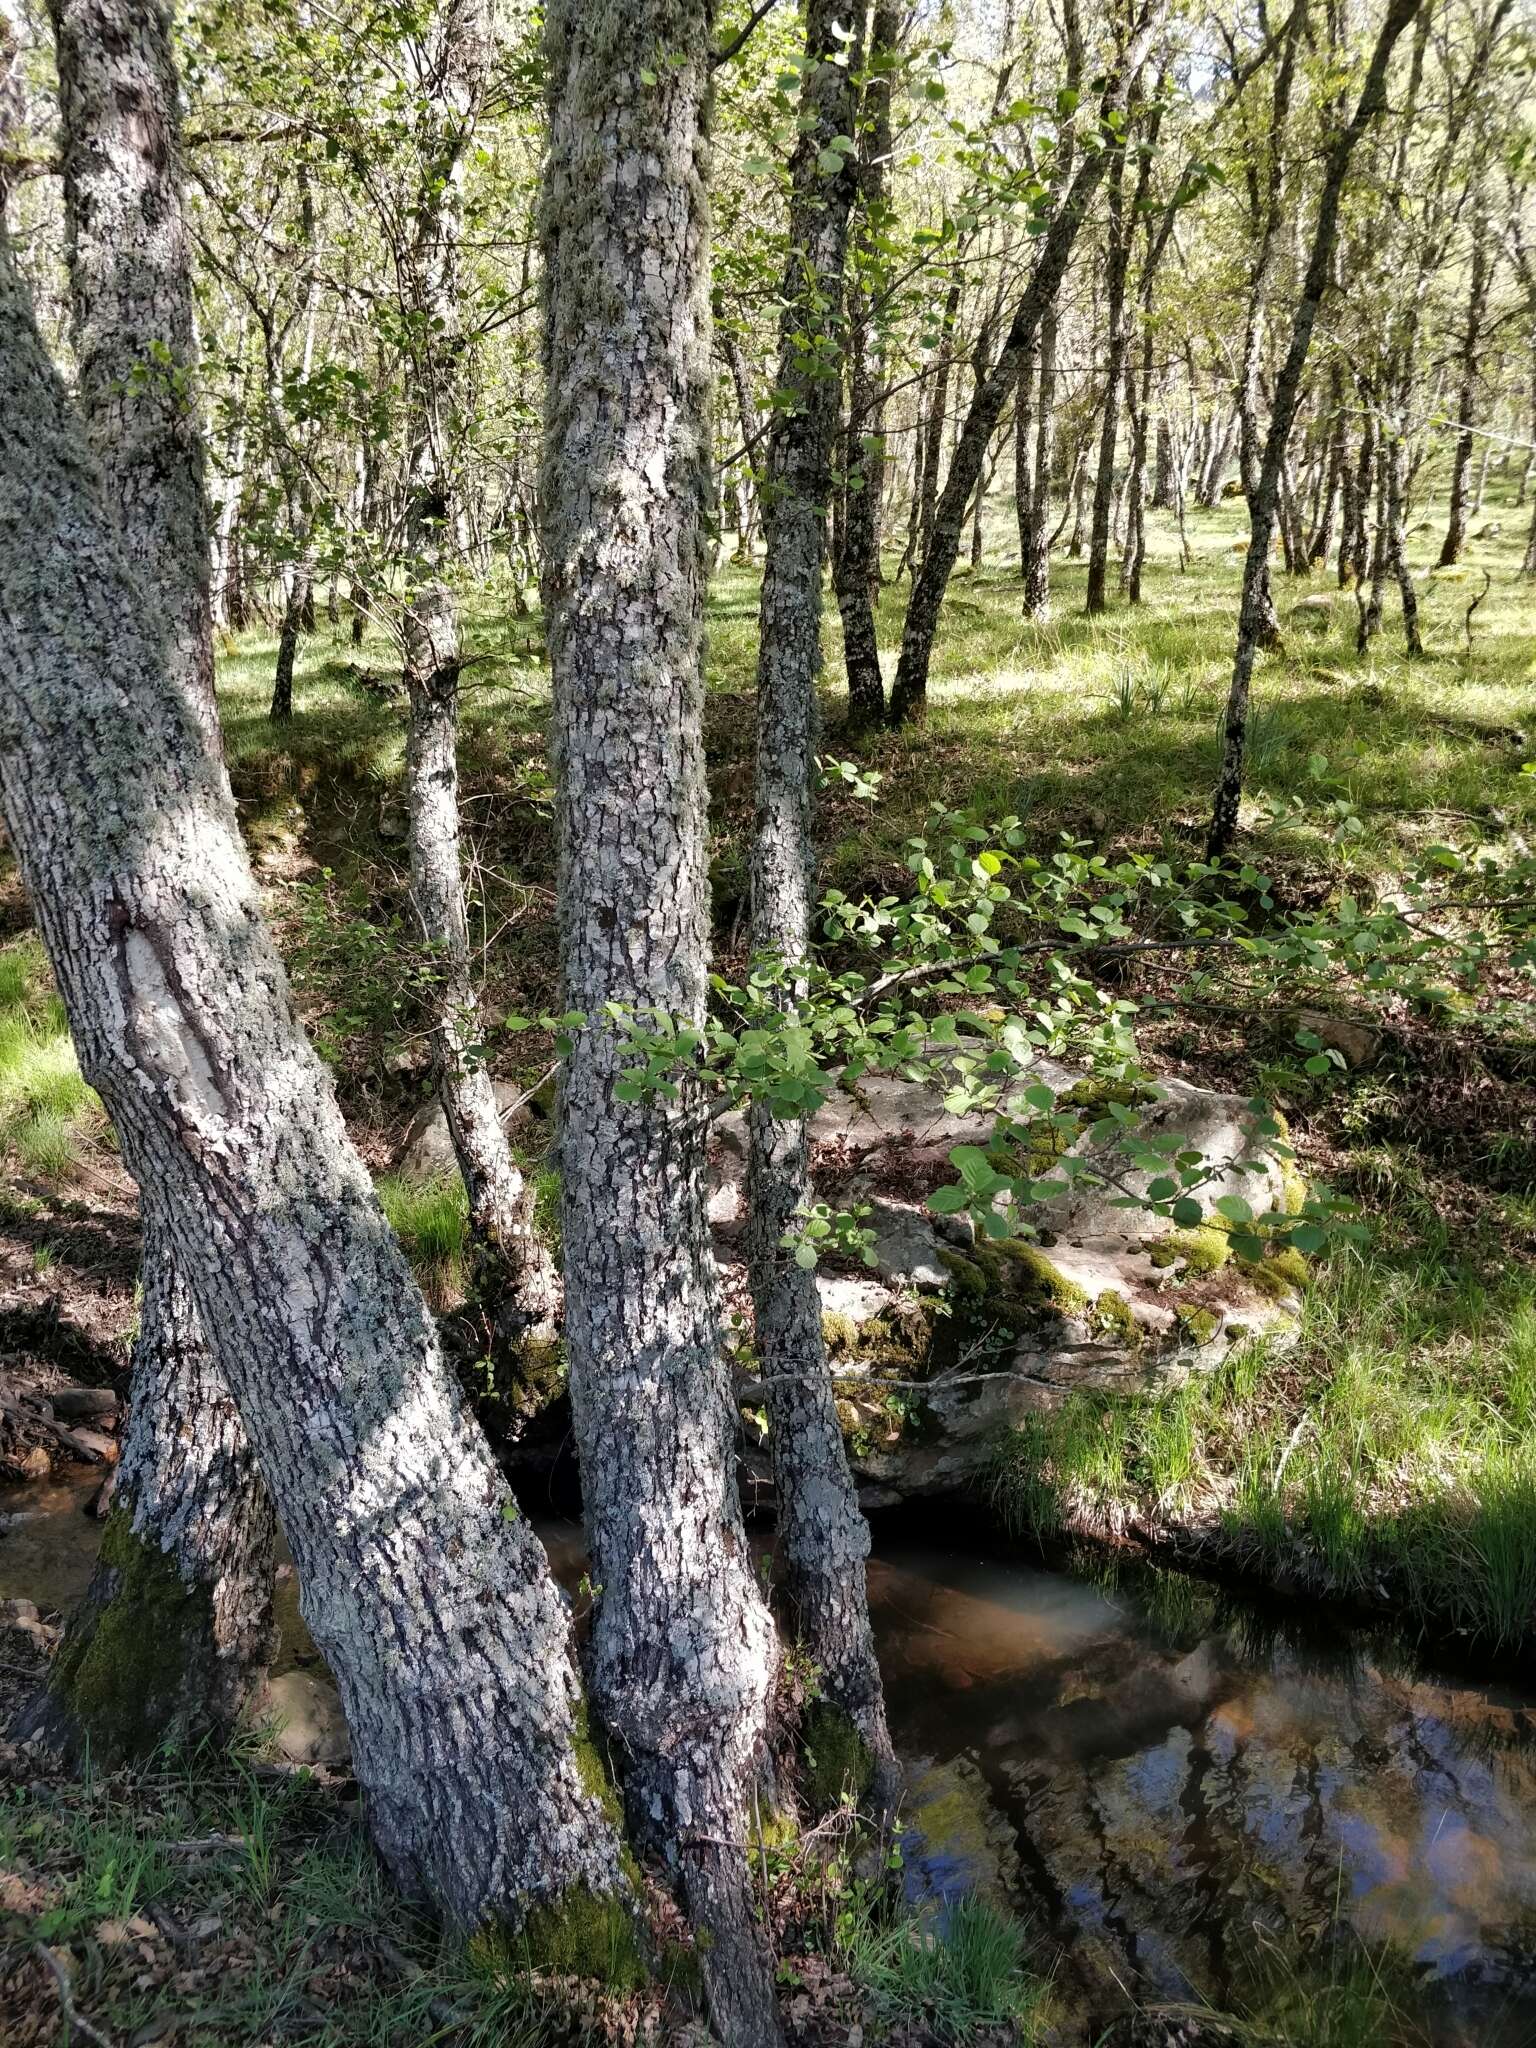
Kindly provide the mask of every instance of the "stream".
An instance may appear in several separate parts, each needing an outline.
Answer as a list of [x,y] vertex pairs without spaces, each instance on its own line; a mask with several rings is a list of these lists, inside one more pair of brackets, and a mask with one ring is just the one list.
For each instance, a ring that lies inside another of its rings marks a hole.
[[[869,1586],[894,1738],[910,1770],[907,1888],[938,1903],[975,1888],[1024,1914],[1059,1957],[1056,1982],[1068,2005],[1102,2010],[1106,1991],[1123,1984],[1148,2002],[1223,2001],[1264,1947],[1307,1941],[1338,1922],[1409,1961],[1420,1978],[1415,2012],[1440,2048],[1528,2048],[1536,2039],[1536,1692],[1452,1675],[1388,1642],[1229,1595],[1189,1577],[1145,1569],[1097,1580],[878,1532]],[[95,1478],[11,1491],[0,1505],[0,1598],[30,1598],[45,1612],[66,1607],[84,1590],[101,1527],[82,1512]],[[288,1705],[324,1706],[330,1689],[300,1620],[291,1577],[279,1589]],[[570,1522],[539,1525],[559,1575],[572,1584],[582,1568],[580,1530]]]

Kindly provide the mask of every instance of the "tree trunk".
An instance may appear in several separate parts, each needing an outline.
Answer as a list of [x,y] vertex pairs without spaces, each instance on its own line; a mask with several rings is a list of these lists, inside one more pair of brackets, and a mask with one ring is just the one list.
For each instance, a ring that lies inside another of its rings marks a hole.
[[1158,417],[1155,448],[1154,482],[1150,502],[1154,510],[1168,511],[1175,510],[1175,448],[1172,424],[1164,411]]
[[[822,508],[831,489],[838,385],[817,371],[816,337],[824,350],[839,329],[852,173],[826,178],[818,161],[837,135],[852,133],[857,119],[836,0],[808,0],[773,432],[769,444],[757,679],[756,815],[751,882],[754,955],[790,970],[790,982],[810,953],[815,856],[812,820],[821,642]],[[790,1607],[829,1704],[847,1717],[880,1773],[882,1805],[893,1806],[898,1784],[867,1608],[864,1574],[870,1539],[844,1451],[823,1336],[817,1281],[782,1241],[813,1202],[806,1122],[757,1101],[749,1114],[749,1268],[777,1494],[779,1554]],[[794,1018],[793,986],[785,990],[782,1022]]]
[[1126,286],[1134,219],[1126,223],[1124,197],[1124,149],[1114,150],[1108,174],[1108,245],[1105,263],[1107,317],[1105,354],[1106,394],[1100,426],[1099,454],[1094,484],[1085,609],[1089,615],[1102,613],[1107,607],[1106,585],[1122,391],[1129,339],[1125,315]]
[[[957,558],[964,516],[1009,392],[1016,386],[1021,358],[1034,339],[1046,306],[1055,301],[1070,253],[1108,158],[1120,156],[1117,149],[1103,148],[1083,154],[1062,202],[1045,235],[1027,287],[1018,304],[1001,353],[973,399],[959,439],[935,517],[933,539],[911,591],[904,627],[901,653],[889,711],[889,721],[897,727],[924,714],[929,664],[943,598]],[[1158,0],[1145,0],[1125,51],[1107,79],[1100,104],[1100,118],[1123,111],[1131,78],[1139,68],[1160,16]]]
[[[273,722],[286,722],[293,717],[293,688],[297,649],[305,611],[312,595],[312,564],[307,552],[302,552],[289,566],[285,582],[285,600],[279,636],[272,694],[268,716]],[[307,550],[307,537],[300,542],[301,549]]]
[[758,459],[757,439],[759,427],[746,358],[738,337],[728,330],[722,330],[720,337],[721,350],[732,378],[743,445],[743,486],[746,492],[748,516],[745,526],[739,522],[738,539],[738,557],[744,561],[750,559],[750,540],[758,495],[752,485]]
[[[573,1744],[578,1697],[568,1610],[441,1358],[433,1324],[341,1121],[328,1075],[303,1036],[264,924],[227,785],[211,763],[146,621],[144,602],[97,506],[88,454],[46,357],[8,248],[0,243],[0,803],[71,1023],[82,1072],[103,1097],[127,1164],[167,1235],[173,1267],[191,1292],[294,1552],[305,1617],[340,1689],[371,1829],[396,1878],[468,1928],[582,1890],[622,1906],[618,1843]],[[166,1638],[147,1634],[125,1649],[114,1683],[130,1691],[160,1666]],[[119,1524],[124,1571],[154,1577],[155,1558]]]
[[[158,630],[164,672],[193,715],[205,752],[222,780],[222,745],[215,700],[202,442],[183,382],[195,369],[190,253],[178,185],[179,105],[168,17],[144,0],[53,0],[62,132],[67,243],[80,408],[98,471],[105,512]],[[174,1268],[174,1237],[145,1215],[140,1331],[114,1523],[84,1604],[70,1622],[39,1720],[62,1748],[108,1762],[153,1751],[163,1740],[227,1739],[263,1683],[270,1650],[274,1515],[188,1286]],[[124,1693],[110,1669],[120,1647],[157,1635],[163,1625],[175,1636],[150,1685]],[[154,1565],[148,1572],[126,1568],[130,1548]],[[142,366],[159,360],[166,373],[145,377]]]
[[1281,471],[1300,395],[1301,380],[1318,312],[1329,282],[1338,230],[1338,209],[1351,156],[1362,134],[1385,104],[1386,75],[1394,47],[1423,0],[1390,0],[1353,119],[1336,135],[1329,149],[1310,256],[1293,321],[1287,354],[1277,380],[1255,498],[1250,505],[1252,535],[1245,563],[1236,650],[1225,723],[1222,762],[1206,849],[1208,860],[1225,856],[1235,834],[1242,791],[1249,693],[1254,665],[1266,631],[1269,610],[1267,562],[1274,531]]
[[[844,543],[836,571],[836,592],[842,622],[850,730],[855,732],[882,723],[886,707],[874,608],[880,582],[881,508],[886,469],[884,429],[884,358],[873,358],[875,337],[867,293],[856,275],[848,292],[849,364],[849,483]],[[901,12],[893,0],[875,0],[862,124],[863,138],[856,205],[859,234],[871,244],[884,230],[886,165],[891,149],[891,74],[898,59]]]
[[1196,503],[1201,510],[1213,510],[1220,501],[1225,474],[1240,436],[1240,414],[1234,409],[1221,436],[1213,439],[1209,459],[1203,471],[1196,493]]
[[1471,263],[1466,319],[1459,359],[1458,429],[1454,449],[1448,522],[1438,566],[1451,566],[1459,562],[1465,546],[1468,517],[1468,487],[1475,440],[1474,417],[1477,412],[1483,335],[1497,246],[1490,221],[1480,210],[1473,219]]
[[554,0],[546,15],[551,138],[543,193],[546,266],[545,607],[553,680],[564,1000],[587,1021],[574,1031],[561,1094],[566,1336],[596,1601],[588,1662],[594,1699],[624,1761],[626,1805],[637,1835],[680,1873],[717,2029],[743,2048],[779,2041],[771,1969],[751,1908],[743,1835],[748,1789],[760,1762],[777,1646],[746,1543],[735,1479],[735,1434],[704,1199],[706,1122],[700,1088],[683,1057],[666,1093],[634,1098],[623,1017],[696,1031],[706,1010],[707,917],[701,663],[709,482],[707,129],[712,15],[708,0]]
[[532,1193],[511,1154],[480,1045],[484,1037],[471,962],[460,853],[457,751],[461,641],[457,601],[445,577],[464,452],[461,442],[466,360],[457,281],[463,178],[494,59],[493,31],[485,0],[445,0],[420,50],[418,147],[423,169],[414,243],[400,271],[401,298],[413,314],[407,435],[406,528],[408,599],[403,623],[404,679],[410,706],[406,783],[413,902],[437,972],[430,1000],[432,1043],[439,1092],[466,1190],[473,1256],[472,1291],[501,1348],[513,1354],[524,1335],[553,1341],[558,1294],[555,1270],[534,1229]]

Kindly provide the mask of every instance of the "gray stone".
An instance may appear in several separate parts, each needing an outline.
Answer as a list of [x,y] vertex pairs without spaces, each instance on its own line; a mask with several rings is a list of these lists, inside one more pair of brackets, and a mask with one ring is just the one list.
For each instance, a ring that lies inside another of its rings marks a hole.
[[70,1386],[53,1390],[49,1396],[54,1415],[63,1420],[82,1420],[92,1417],[114,1417],[121,1407],[120,1397],[110,1388]]
[[[459,1171],[445,1112],[435,1094],[418,1109],[397,1152],[393,1170],[403,1178],[427,1182],[453,1178]],[[530,1120],[529,1104],[522,1099],[525,1091],[514,1082],[498,1080],[492,1084],[505,1129],[514,1132]]]

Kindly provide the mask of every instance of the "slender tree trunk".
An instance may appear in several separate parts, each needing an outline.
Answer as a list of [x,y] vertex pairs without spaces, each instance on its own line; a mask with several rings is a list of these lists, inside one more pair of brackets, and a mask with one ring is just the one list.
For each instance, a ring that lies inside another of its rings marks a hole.
[[1295,414],[1312,333],[1330,277],[1338,230],[1338,209],[1351,156],[1362,134],[1385,104],[1387,70],[1395,44],[1418,11],[1422,0],[1390,0],[1353,119],[1335,136],[1329,149],[1312,245],[1284,364],[1278,376],[1256,493],[1250,505],[1252,536],[1244,567],[1243,591],[1233,675],[1225,723],[1222,763],[1207,843],[1207,858],[1224,856],[1235,834],[1242,791],[1249,694],[1254,665],[1267,628],[1268,600],[1267,560],[1274,531],[1281,471]]
[[1479,209],[1473,221],[1471,261],[1466,320],[1459,358],[1458,429],[1454,448],[1448,524],[1439,559],[1441,568],[1458,563],[1465,547],[1468,518],[1468,486],[1476,436],[1474,425],[1478,404],[1483,336],[1497,248],[1491,223]]
[[[1047,230],[1027,286],[1016,309],[1001,353],[971,403],[935,515],[933,540],[912,588],[904,624],[902,647],[889,710],[890,723],[898,726],[923,715],[931,654],[943,598],[957,558],[964,515],[1010,391],[1016,386],[1020,360],[1035,336],[1046,305],[1054,301],[1085,214],[1109,157],[1120,155],[1117,149],[1104,148],[1083,154],[1059,209]],[[1131,78],[1138,71],[1161,15],[1159,0],[1145,0],[1120,61],[1110,72],[1100,103],[1100,118],[1123,111]]]
[[[397,1879],[467,1927],[581,1890],[621,1900],[618,1842],[573,1747],[577,1692],[568,1610],[442,1360],[432,1322],[341,1121],[327,1073],[304,1038],[261,916],[233,805],[151,631],[143,598],[98,507],[89,456],[47,359],[8,248],[0,243],[0,803],[71,1023],[82,1072],[103,1097],[129,1168],[168,1236],[171,1266],[191,1292],[294,1552],[305,1618],[339,1686],[372,1832]],[[136,1539],[120,1510],[106,1538],[116,1568],[148,1582],[171,1575],[172,1561]],[[115,1684],[142,1686],[166,1647],[163,1635],[121,1645]]]
[[738,522],[738,556],[743,560],[750,559],[750,543],[755,524],[757,494],[751,483],[759,457],[757,442],[759,428],[749,369],[739,338],[728,330],[722,330],[720,336],[721,351],[731,375],[743,445],[747,452],[743,458],[743,481],[748,509],[748,517],[745,526]]
[[[62,123],[67,245],[80,404],[109,522],[158,629],[163,670],[192,713],[206,754],[222,779],[222,746],[215,701],[202,441],[186,387],[195,370],[190,256],[178,181],[179,105],[167,16],[145,0],[55,0],[53,15]],[[154,1750],[164,1739],[227,1738],[262,1685],[269,1656],[274,1528],[272,1510],[189,1288],[174,1268],[174,1239],[145,1210],[141,1319],[113,1530],[157,1565],[151,1574],[128,1569],[122,1539],[107,1545],[83,1606],[71,1620],[36,1721],[61,1748],[109,1762]],[[115,1682],[111,1663],[121,1647],[155,1633],[172,1617],[174,1641],[142,1690]],[[176,1595],[164,1614],[156,1601],[171,1586]],[[143,365],[160,361],[162,375],[144,376]]]
[[[1029,495],[1028,535],[1021,534],[1021,568],[1023,583],[1023,616],[1032,619],[1045,619],[1050,607],[1050,555],[1053,542],[1051,493],[1057,446],[1058,347],[1060,324],[1060,284],[1041,312],[1038,347],[1038,381],[1033,485]],[[1078,0],[1062,0],[1061,18],[1065,61],[1063,85],[1072,93],[1081,91],[1085,57]],[[1055,178],[1066,187],[1074,167],[1077,137],[1075,123],[1069,118],[1059,135]]]
[[1308,568],[1325,565],[1332,550],[1341,491],[1347,475],[1347,442],[1344,406],[1344,376],[1342,363],[1336,361],[1331,372],[1329,390],[1329,428],[1326,469],[1321,507],[1306,548]]
[[705,1938],[700,1959],[717,2030],[744,2048],[779,2040],[771,1968],[751,1910],[743,1831],[749,1786],[760,1763],[777,1643],[747,1547],[735,1480],[735,1435],[704,1200],[706,1118],[699,1085],[683,1058],[668,1095],[635,1096],[612,1006],[697,1031],[706,1009],[707,923],[701,659],[709,480],[707,139],[712,13],[708,0],[555,0],[546,13],[551,135],[544,187],[546,275],[545,606],[553,678],[564,998],[587,1022],[574,1032],[560,1099],[567,1345],[596,1601],[588,1663],[595,1701],[624,1761],[626,1805],[636,1834],[678,1871],[690,1916]]
[[457,755],[461,639],[457,600],[446,578],[463,459],[466,359],[457,283],[463,176],[493,64],[493,32],[486,0],[444,0],[431,32],[421,43],[419,147],[423,168],[415,237],[399,280],[418,340],[410,361],[406,540],[411,588],[404,619],[405,681],[410,707],[406,778],[413,902],[437,971],[431,998],[432,1043],[440,1096],[468,1197],[473,1292],[498,1338],[512,1347],[526,1333],[553,1340],[558,1290],[553,1264],[534,1230],[532,1193],[511,1154],[480,1045],[484,1035],[472,969],[461,863]]
[[[1175,510],[1175,445],[1172,425],[1165,412],[1160,412],[1157,424],[1155,451],[1154,482],[1150,502],[1154,510],[1168,511]],[[1166,389],[1163,400],[1166,405]]]
[[1225,475],[1240,437],[1240,414],[1234,409],[1221,436],[1213,439],[1209,459],[1203,472],[1196,496],[1197,505],[1204,510],[1213,510],[1220,500]]
[[954,359],[954,336],[963,285],[958,272],[949,285],[940,324],[939,356],[932,380],[923,432],[923,452],[917,526],[917,546],[914,558],[914,577],[922,569],[932,543],[938,504],[939,480],[948,415],[950,383]]
[[[815,855],[812,821],[821,636],[822,509],[831,488],[838,386],[814,371],[841,324],[845,246],[853,176],[825,177],[817,160],[857,123],[837,0],[808,0],[773,432],[769,444],[757,684],[756,820],[753,851],[752,914],[754,953],[795,973],[810,953]],[[782,1241],[813,1202],[806,1123],[760,1101],[749,1113],[749,1267],[777,1493],[779,1552],[789,1604],[827,1700],[851,1722],[881,1774],[882,1804],[894,1804],[897,1782],[864,1590],[869,1537],[844,1451],[823,1336],[817,1281]],[[793,987],[785,995],[786,1022],[794,1013]]]
[[1107,608],[1106,584],[1122,393],[1129,338],[1125,315],[1126,286],[1134,221],[1126,223],[1124,197],[1124,150],[1114,150],[1107,180],[1109,221],[1106,260],[1106,394],[1100,426],[1099,454],[1095,477],[1089,547],[1085,609],[1089,615],[1101,613]]
[[1020,545],[1021,577],[1026,576],[1034,521],[1033,505],[1036,482],[1034,467],[1036,435],[1035,404],[1038,392],[1039,347],[1038,340],[1036,346],[1026,351],[1021,359],[1015,405],[1014,461],[1015,467],[1015,503]]
[[[886,473],[884,361],[873,356],[874,336],[867,293],[856,276],[849,288],[849,489],[843,550],[837,565],[836,592],[842,621],[850,730],[857,731],[883,722],[885,705],[874,608],[880,582],[881,507]],[[885,171],[891,148],[891,76],[899,55],[901,12],[894,0],[876,0],[872,18],[868,84],[865,89],[856,219],[860,236],[869,245],[884,232],[886,211]]]
[[[294,709],[293,690],[298,642],[301,634],[304,614],[312,595],[312,564],[307,552],[302,552],[289,566],[286,576],[284,606],[279,635],[272,696],[268,716],[273,722],[286,722],[292,718]],[[307,539],[300,542],[301,549],[307,550]]]

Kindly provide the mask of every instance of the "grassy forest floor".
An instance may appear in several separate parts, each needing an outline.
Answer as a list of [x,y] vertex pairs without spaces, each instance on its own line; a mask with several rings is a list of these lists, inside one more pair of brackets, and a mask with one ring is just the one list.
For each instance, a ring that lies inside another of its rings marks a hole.
[[[1074,1531],[1172,1542],[1273,1583],[1381,1606],[1498,1660],[1530,1663],[1536,1585],[1536,1024],[1529,983],[1494,976],[1472,999],[1371,1013],[1353,993],[1339,1007],[1372,1028],[1346,1072],[1326,1086],[1301,1073],[1288,1006],[1211,986],[1199,1006],[1156,1007],[1168,987],[1140,967],[1117,990],[1149,1005],[1140,1036],[1148,1063],[1212,1085],[1267,1092],[1289,1115],[1303,1166],[1361,1203],[1372,1241],[1319,1267],[1297,1348],[1282,1357],[1252,1351],[1190,1387],[1154,1397],[1082,1396],[999,1451],[998,1503],[1018,1534],[1050,1540]],[[1084,618],[1082,565],[1057,557],[1052,621],[1025,625],[1001,501],[985,567],[957,578],[944,614],[926,726],[844,744],[828,690],[826,749],[880,775],[873,804],[833,780],[821,813],[823,881],[849,893],[905,890],[903,846],[935,805],[1022,816],[1041,850],[1065,833],[1108,849],[1197,855],[1215,773],[1241,562],[1242,505],[1190,516],[1193,563],[1181,572],[1169,522],[1154,514],[1146,603]],[[108,1987],[112,2039],[151,2041],[157,1977],[186,1964],[174,1930],[217,1916],[250,1964],[239,1989],[192,1987],[189,2008],[219,2015],[178,2042],[374,2041],[554,2039],[518,1984],[466,1989],[388,1900],[338,1796],[221,1765],[211,1781],[145,1779],[142,1796],[40,1780],[17,1799],[0,1855],[29,1896],[0,1898],[8,1913],[62,1914],[60,1940],[94,1928],[82,1954]],[[1327,576],[1275,582],[1287,647],[1257,677],[1243,848],[1297,905],[1380,895],[1433,843],[1506,855],[1536,832],[1536,587],[1518,576],[1526,514],[1500,503],[1484,512],[1462,568],[1432,575],[1440,517],[1412,533],[1429,658],[1404,660],[1394,612],[1369,653],[1354,653],[1355,601]],[[224,651],[219,682],[231,777],[262,885],[308,1021],[337,1072],[344,1108],[435,1301],[454,1298],[463,1216],[454,1193],[393,1182],[388,1169],[428,1080],[405,866],[404,725],[388,643],[325,619],[317,631],[303,642],[291,725],[266,719],[274,643],[255,632]],[[84,1379],[121,1378],[134,1319],[135,1207],[100,1111],[79,1079],[12,868],[0,880],[0,1349],[49,1355]],[[538,621],[494,594],[473,612],[462,753],[466,829],[489,1020],[550,1009],[555,995],[552,796],[544,733],[549,688]],[[756,574],[732,565],[711,590],[706,729],[716,946],[740,962],[751,813]],[[855,2010],[906,2039],[934,2038],[935,1987],[920,1986],[907,2019],[853,1918],[834,1910],[803,2037],[847,2041]],[[1362,2032],[1207,2032],[1201,2039],[1412,2041],[1411,2026],[1375,1975],[1350,1990],[1374,2016]],[[553,1057],[541,1035],[491,1033],[498,1073],[534,1089]],[[243,1841],[209,1860],[164,1854],[163,1844],[222,1831]],[[905,585],[884,594],[881,637],[894,650]],[[1327,806],[1344,794],[1362,829],[1341,844]],[[1028,1981],[1012,1948],[999,1966],[1010,1998]],[[119,1843],[90,1814],[105,1796],[126,1832]],[[828,605],[828,677],[840,677],[835,609]],[[1265,797],[1292,813],[1267,827]],[[604,2017],[576,2010],[576,2037]]]

